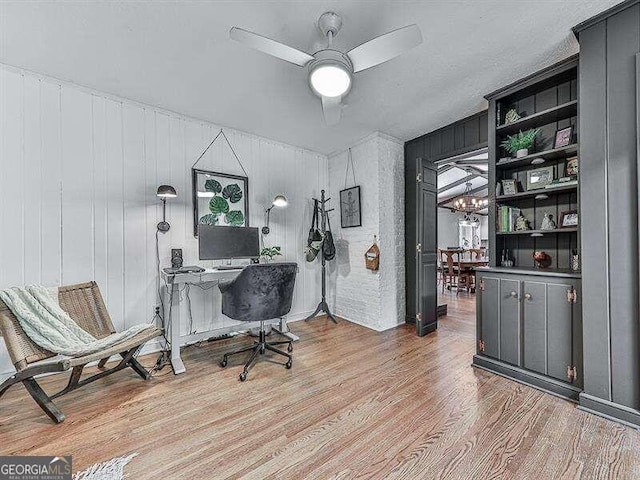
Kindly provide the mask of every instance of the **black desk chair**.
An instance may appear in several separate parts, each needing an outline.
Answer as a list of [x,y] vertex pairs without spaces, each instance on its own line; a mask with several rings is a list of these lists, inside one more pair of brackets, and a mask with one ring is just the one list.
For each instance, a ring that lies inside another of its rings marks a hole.
[[285,365],[288,370],[292,365],[292,355],[274,347],[274,345],[288,344],[288,353],[293,351],[292,340],[273,342],[267,342],[264,321],[283,317],[290,311],[291,307],[296,275],[299,268],[296,263],[250,264],[232,281],[220,283],[219,288],[222,294],[222,313],[233,319],[248,322],[261,321],[259,341],[254,341],[253,345],[241,348],[225,353],[220,365],[226,367],[229,355],[253,350],[253,352],[239,377],[240,381],[245,381],[249,370],[255,362],[258,354],[264,354],[266,350],[285,356],[288,360]]

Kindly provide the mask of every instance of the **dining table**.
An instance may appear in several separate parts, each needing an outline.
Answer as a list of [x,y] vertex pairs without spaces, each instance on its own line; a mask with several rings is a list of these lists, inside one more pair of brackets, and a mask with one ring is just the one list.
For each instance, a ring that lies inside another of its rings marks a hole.
[[458,266],[462,270],[468,270],[473,269],[479,267],[486,266],[490,263],[488,259],[476,259],[472,260],[466,260],[454,261],[454,265]]
[[475,250],[467,249],[454,249],[450,248],[441,251],[448,252],[451,257],[452,265],[457,268],[459,277],[459,284],[464,277],[464,283],[467,289],[474,293],[475,289],[475,268],[487,266],[489,265],[489,259],[485,255],[475,259]]

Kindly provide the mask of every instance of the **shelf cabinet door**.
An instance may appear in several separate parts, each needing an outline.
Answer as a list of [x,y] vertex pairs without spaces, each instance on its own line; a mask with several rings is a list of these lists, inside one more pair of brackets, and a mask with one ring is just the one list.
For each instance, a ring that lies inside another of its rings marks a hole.
[[488,276],[482,276],[481,280],[483,287],[477,290],[477,308],[479,339],[484,343],[484,350],[479,349],[477,352],[495,358],[499,358],[499,344],[498,340],[499,332],[499,299],[500,279]]
[[523,367],[542,374],[546,374],[547,360],[547,288],[545,283],[533,281],[524,281],[523,286]]
[[567,376],[567,369],[574,367],[574,333],[573,316],[574,304],[568,300],[568,292],[573,291],[573,285],[566,283],[548,283],[547,288],[548,303],[547,308],[548,313],[547,330],[547,358],[548,364],[547,375],[568,383],[572,380]]
[[499,356],[500,360],[516,365],[520,365],[520,288],[521,282],[517,280],[503,279],[500,280],[500,302],[499,323],[500,331],[499,335],[500,343]]

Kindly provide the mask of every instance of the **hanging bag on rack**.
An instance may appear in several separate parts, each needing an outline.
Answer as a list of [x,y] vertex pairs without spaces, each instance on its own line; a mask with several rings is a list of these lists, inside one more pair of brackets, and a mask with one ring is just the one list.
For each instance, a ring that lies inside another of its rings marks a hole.
[[307,246],[305,249],[306,262],[313,262],[322,248],[323,242],[323,238],[322,234],[318,228],[318,201],[314,199],[314,209],[311,226],[308,237]]
[[336,254],[336,250],[331,230],[330,222],[328,213],[326,215],[327,229],[326,229],[324,241],[323,246],[323,253],[325,260],[330,261],[334,259]]
[[317,200],[314,200],[314,205],[313,210],[312,221],[308,236],[307,247],[311,247],[312,242],[317,239],[317,234],[319,233],[316,227],[317,220],[318,204]]

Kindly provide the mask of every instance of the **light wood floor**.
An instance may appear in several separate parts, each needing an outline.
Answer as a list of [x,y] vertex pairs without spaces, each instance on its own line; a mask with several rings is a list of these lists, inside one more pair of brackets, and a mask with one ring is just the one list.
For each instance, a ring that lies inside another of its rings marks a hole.
[[[0,454],[73,455],[74,470],[130,452],[140,453],[127,467],[127,479],[307,478],[510,479],[604,478],[640,479],[640,434],[633,429],[578,411],[573,404],[500,377],[470,367],[474,346],[474,297],[461,293],[459,297],[445,295],[450,310],[436,333],[419,339],[410,327],[404,326],[380,334],[345,321],[336,326],[324,319],[293,323],[292,328],[302,339],[295,345],[293,370],[268,362],[258,363],[244,384],[237,380],[241,359],[236,359],[224,370],[217,365],[222,351],[246,339],[226,341],[184,350],[187,374],[158,376],[146,384],[131,373],[121,372],[57,400],[68,418],[62,425],[53,425],[31,400],[21,386],[12,388],[0,402]],[[44,385],[47,390],[63,386],[64,378],[46,379]],[[141,359],[147,366],[155,361],[155,356]]]

